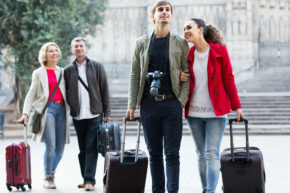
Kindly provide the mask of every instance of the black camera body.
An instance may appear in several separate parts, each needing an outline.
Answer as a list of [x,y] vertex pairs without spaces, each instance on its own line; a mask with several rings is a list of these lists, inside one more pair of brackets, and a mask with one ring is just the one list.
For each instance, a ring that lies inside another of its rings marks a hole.
[[148,72],[146,78],[149,84],[151,83],[150,88],[150,94],[153,96],[158,96],[159,94],[159,90],[161,87],[161,81],[163,77],[163,72],[157,71],[153,71],[155,72]]

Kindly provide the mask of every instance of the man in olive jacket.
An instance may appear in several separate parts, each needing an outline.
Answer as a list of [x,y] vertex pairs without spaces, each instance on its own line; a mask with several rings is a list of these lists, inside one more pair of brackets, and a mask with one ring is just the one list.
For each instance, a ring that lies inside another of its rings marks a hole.
[[99,126],[102,122],[104,115],[104,121],[109,121],[110,117],[109,91],[106,74],[103,65],[87,58],[86,54],[88,49],[85,38],[77,37],[72,40],[71,47],[72,51],[76,58],[74,62],[65,68],[64,73],[66,86],[67,102],[70,108],[70,113],[73,118],[73,123],[76,130],[80,152],[79,155],[79,161],[83,182],[77,186],[80,188],[84,188],[88,191],[93,191],[95,183],[95,174],[98,155],[97,144],[97,133]]
[[[188,64],[187,60],[189,49],[187,42],[179,36],[169,33],[169,25],[172,15],[172,8],[169,2],[165,1],[159,1],[153,7],[151,11],[151,16],[155,25],[155,31],[138,39],[133,56],[129,81],[128,108],[126,117],[134,118],[134,112],[135,108],[140,106],[141,119],[143,126],[145,139],[150,157],[150,166],[152,178],[152,193],[165,193],[165,176],[163,160],[163,146],[166,158],[166,167],[167,187],[168,193],[177,193],[179,188],[179,152],[182,135],[182,109],[185,105],[188,99],[189,91],[189,82],[180,82],[180,73],[188,68]],[[157,86],[151,85],[154,80]],[[159,80],[161,85],[158,85]]]

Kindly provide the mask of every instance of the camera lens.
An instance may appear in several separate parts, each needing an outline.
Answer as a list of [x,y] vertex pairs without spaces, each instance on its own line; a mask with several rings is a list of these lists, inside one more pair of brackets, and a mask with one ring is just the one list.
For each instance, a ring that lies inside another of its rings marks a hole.
[[150,90],[150,94],[153,96],[157,96],[159,92],[158,93],[158,88],[156,87],[152,87]]

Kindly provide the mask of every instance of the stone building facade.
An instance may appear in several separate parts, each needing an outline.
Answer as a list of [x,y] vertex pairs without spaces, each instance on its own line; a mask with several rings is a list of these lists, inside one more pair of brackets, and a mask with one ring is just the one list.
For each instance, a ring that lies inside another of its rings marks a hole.
[[[233,68],[237,83],[246,81],[250,78],[254,76],[257,71],[274,66],[290,66],[290,0],[170,0],[173,7],[173,18],[171,26],[171,32],[183,36],[183,26],[186,20],[190,18],[202,18],[208,23],[216,25],[222,32],[226,41]],[[111,93],[116,94],[121,93],[126,94],[128,85],[128,77],[130,69],[130,63],[136,40],[136,39],[144,34],[153,32],[154,25],[150,17],[151,7],[156,0],[109,0],[105,16],[105,20],[103,25],[96,26],[97,30],[96,35],[87,38],[91,44],[88,54],[90,58],[94,59],[103,63],[106,69],[109,78]],[[7,93],[13,93],[14,79],[10,71],[2,72],[1,80],[2,84],[2,89],[10,89],[11,91],[0,92],[0,95]]]
[[[183,26],[186,20],[190,18],[202,18],[208,23],[216,25],[222,32],[226,41],[237,82],[241,82],[254,75],[255,71],[262,68],[274,65],[289,65],[290,57],[290,0],[181,0],[171,0],[173,8],[173,18],[171,26],[171,32],[183,36]],[[88,37],[91,44],[89,51],[89,56],[94,59],[104,63],[106,69],[110,80],[110,87],[113,93],[127,93],[128,76],[130,69],[130,63],[135,44],[136,39],[144,34],[153,32],[154,26],[150,17],[150,10],[155,1],[151,0],[109,0],[105,21],[103,25],[97,26],[97,32],[94,37]]]

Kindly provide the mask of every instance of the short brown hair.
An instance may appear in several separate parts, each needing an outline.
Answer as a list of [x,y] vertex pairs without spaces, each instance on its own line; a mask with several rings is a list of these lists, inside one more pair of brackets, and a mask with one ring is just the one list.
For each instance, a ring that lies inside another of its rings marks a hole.
[[74,42],[78,42],[83,41],[87,47],[87,39],[83,37],[78,36],[80,37],[75,37],[71,42],[71,46],[73,46]]
[[165,1],[163,0],[161,1],[157,1],[153,6],[151,9],[151,15],[154,15],[155,13],[156,8],[163,5],[169,5],[171,10],[171,14],[173,14],[173,11],[172,6],[169,1]]

